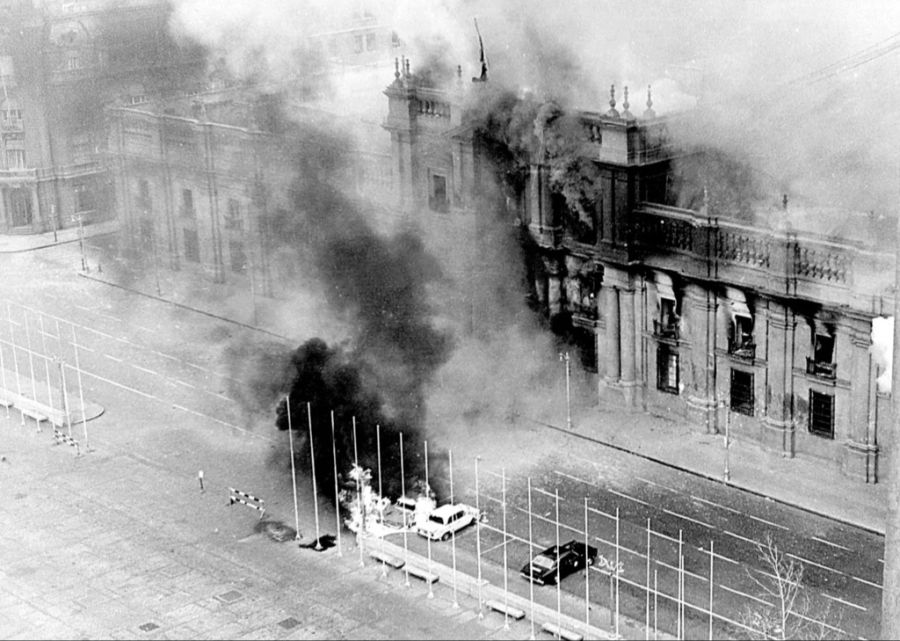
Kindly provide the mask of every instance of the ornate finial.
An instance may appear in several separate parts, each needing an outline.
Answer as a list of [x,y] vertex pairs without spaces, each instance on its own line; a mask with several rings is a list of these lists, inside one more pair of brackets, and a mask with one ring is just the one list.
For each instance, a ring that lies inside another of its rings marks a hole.
[[457,74],[458,80],[460,80],[461,82],[462,76],[462,69],[461,65],[458,65],[457,68]]
[[629,91],[627,85],[624,88],[624,95],[623,106],[624,110],[622,114],[622,118],[629,120],[633,120],[634,116],[629,110],[630,105],[629,104],[628,95]]
[[656,117],[656,113],[652,108],[653,103],[652,98],[651,87],[652,86],[648,85],[647,92],[647,103],[646,101],[647,108],[642,116],[645,118],[652,118]]
[[606,115],[609,117],[618,118],[620,113],[615,109],[616,102],[615,95],[615,86],[616,85],[612,84],[610,90],[610,98],[609,102],[610,108]]
[[399,62],[399,58],[395,58],[395,70],[394,74],[395,80],[398,80],[400,77]]
[[405,75],[407,78],[410,77],[410,60],[407,58],[405,62]]
[[783,194],[783,201],[782,199],[783,209],[785,209],[786,210],[788,206],[788,196],[787,194]]

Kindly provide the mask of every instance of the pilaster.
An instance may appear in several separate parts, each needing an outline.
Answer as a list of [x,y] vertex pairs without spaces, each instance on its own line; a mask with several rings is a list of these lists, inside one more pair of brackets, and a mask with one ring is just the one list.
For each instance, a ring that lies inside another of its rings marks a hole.
[[769,301],[763,315],[765,319],[766,342],[767,350],[765,356],[767,364],[762,405],[763,410],[761,439],[764,447],[774,451],[780,451],[783,456],[791,458],[795,455],[795,425],[793,413],[793,377],[794,331],[796,321],[792,310],[773,301]]

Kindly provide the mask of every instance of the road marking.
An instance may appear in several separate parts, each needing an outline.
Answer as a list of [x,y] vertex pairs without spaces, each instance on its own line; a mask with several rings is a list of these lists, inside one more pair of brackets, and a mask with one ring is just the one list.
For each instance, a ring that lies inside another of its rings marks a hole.
[[710,529],[716,529],[715,526],[711,525],[707,523],[667,509],[663,509],[663,512],[682,519],[701,525]]
[[650,480],[639,476],[635,476],[636,479],[645,483],[658,487],[672,491],[677,493],[677,490],[673,490],[673,489]]
[[96,350],[85,345],[78,343],[80,344],[75,344],[75,346],[78,350],[82,350],[90,352],[95,352]]
[[755,546],[759,545],[759,542],[756,541],[731,532],[727,530],[722,530],[724,534],[731,536],[744,541],[752,544]]
[[106,353],[103,354],[104,357],[119,363],[123,362],[123,359],[121,359]]
[[92,312],[93,311],[90,307],[79,305],[81,304],[74,303],[73,306],[84,311]]
[[642,500],[617,491],[607,487],[607,491],[620,497],[648,506],[650,504]]
[[815,536],[811,536],[812,539],[827,545],[847,551],[851,550],[849,548]]
[[179,379],[174,379],[176,383],[180,384],[180,385],[188,387],[193,389],[197,389],[196,386],[192,385],[191,383],[185,382]]
[[694,495],[689,495],[690,499],[698,501],[736,514],[744,514],[738,510],[729,507]]
[[852,576],[846,573],[803,557],[789,553],[786,553],[787,556],[794,558],[805,563],[808,563],[815,566],[843,576]]
[[132,367],[155,376],[159,374],[158,373],[150,369],[132,363]]
[[883,589],[883,586],[877,583],[871,582],[861,578],[855,576],[851,576],[851,578],[861,583],[874,587],[878,589]]
[[758,602],[769,607],[775,607],[772,603],[760,598],[729,587],[725,585],[718,584],[718,588],[719,587],[725,590],[742,596]]
[[236,400],[232,398],[219,393],[211,392],[207,392],[225,400],[232,402],[237,402]]
[[166,401],[148,393],[136,389],[116,382],[85,370],[81,370],[84,375],[93,377],[99,380],[128,391],[130,391],[146,398],[166,402]]
[[850,607],[866,612],[868,611],[866,607],[832,596],[822,591],[822,596]]
[[755,520],[780,529],[784,530],[789,531],[789,528],[780,524],[769,521],[760,517],[755,516],[745,512],[745,516]]

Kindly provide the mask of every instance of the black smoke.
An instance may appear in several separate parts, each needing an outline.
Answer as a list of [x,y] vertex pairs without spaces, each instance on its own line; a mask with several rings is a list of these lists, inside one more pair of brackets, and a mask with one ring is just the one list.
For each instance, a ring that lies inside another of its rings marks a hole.
[[[331,313],[351,330],[344,344],[328,346],[325,341],[313,337],[292,354],[292,378],[285,384],[290,393],[293,430],[307,430],[306,402],[311,404],[314,443],[331,443],[330,411],[334,410],[339,472],[345,473],[352,458],[352,420],[356,417],[360,464],[376,472],[375,425],[383,430],[384,482],[394,495],[399,494],[399,435],[402,431],[410,449],[408,479],[424,479],[422,447],[426,408],[424,390],[449,355],[453,344],[450,335],[436,327],[429,299],[429,285],[443,278],[437,260],[429,254],[415,230],[409,229],[393,235],[380,234],[371,224],[375,206],[346,188],[352,182],[351,141],[317,124],[314,128],[295,124],[289,126],[296,151],[294,158],[295,177],[290,190],[291,210],[272,217],[268,224],[272,237],[294,246],[294,251],[305,256],[306,278],[316,278]],[[279,406],[276,424],[279,429],[289,429],[284,401]],[[321,455],[332,468],[331,453],[316,453],[317,465]]]

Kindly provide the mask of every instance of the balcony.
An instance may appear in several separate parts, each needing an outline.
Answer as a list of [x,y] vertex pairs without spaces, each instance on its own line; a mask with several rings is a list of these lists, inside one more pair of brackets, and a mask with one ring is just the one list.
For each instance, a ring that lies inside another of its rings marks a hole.
[[590,328],[596,327],[599,317],[598,311],[595,305],[589,305],[573,304],[571,308],[572,318],[572,324],[579,327]]
[[732,357],[751,361],[755,359],[756,347],[755,343],[748,341],[744,341],[740,342],[736,341],[729,342],[728,352]]
[[680,339],[678,324],[673,322],[665,323],[659,320],[653,320],[653,333],[654,337],[659,338],[673,340],[678,340]]
[[826,379],[832,380],[836,378],[836,363],[817,362],[814,358],[808,357],[806,359],[806,370],[807,374]]
[[24,130],[23,120],[19,118],[5,118],[0,121],[0,131],[5,132],[23,132]]

